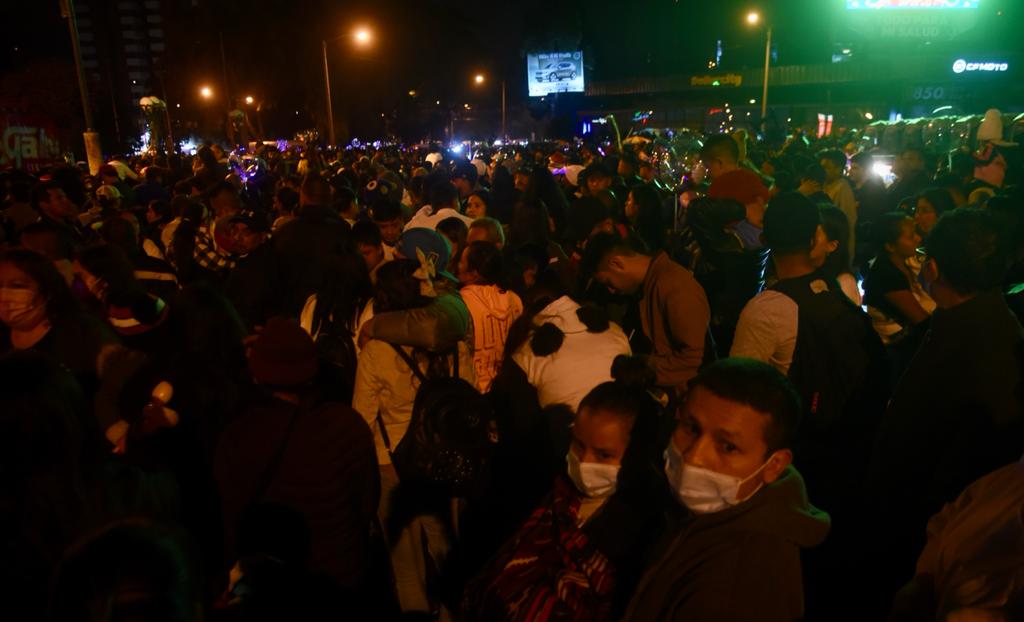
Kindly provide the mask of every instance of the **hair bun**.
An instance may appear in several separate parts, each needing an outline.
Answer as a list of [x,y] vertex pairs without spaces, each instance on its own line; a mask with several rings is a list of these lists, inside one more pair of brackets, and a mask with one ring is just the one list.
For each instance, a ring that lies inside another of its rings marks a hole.
[[619,355],[612,361],[611,374],[615,382],[631,388],[645,390],[655,385],[656,379],[656,373],[647,363],[646,357],[639,356]]

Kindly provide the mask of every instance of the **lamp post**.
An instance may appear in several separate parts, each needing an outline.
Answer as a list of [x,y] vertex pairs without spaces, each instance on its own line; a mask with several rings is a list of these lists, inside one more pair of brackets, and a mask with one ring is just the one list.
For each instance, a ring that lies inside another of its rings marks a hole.
[[[327,108],[329,142],[332,146],[336,143],[336,139],[333,110],[333,105],[330,86],[330,77],[327,52],[327,39],[322,39],[322,56],[325,80],[325,92]],[[360,47],[367,47],[372,43],[373,37],[373,33],[366,27],[358,27],[351,34],[355,44]],[[338,37],[332,40],[333,41],[343,37]]]
[[61,0],[60,5],[62,17],[67,19],[71,41],[81,99],[85,127],[83,138],[86,155],[91,175],[96,175],[103,162],[102,152],[99,134],[94,130],[91,104],[89,98],[87,83],[82,63],[80,44],[76,15],[73,0]]
[[[507,140],[507,133],[506,129],[507,113],[506,83],[504,79],[501,82],[501,135],[503,141]],[[482,74],[476,74],[473,81],[478,86],[483,85],[486,81],[486,77]]]
[[[762,133],[766,130],[768,91],[772,34],[772,29],[769,24],[766,28],[766,37],[764,66],[763,87],[761,105],[761,128]],[[753,11],[747,14],[747,21],[749,25],[756,26],[761,22],[762,18],[758,12]]]

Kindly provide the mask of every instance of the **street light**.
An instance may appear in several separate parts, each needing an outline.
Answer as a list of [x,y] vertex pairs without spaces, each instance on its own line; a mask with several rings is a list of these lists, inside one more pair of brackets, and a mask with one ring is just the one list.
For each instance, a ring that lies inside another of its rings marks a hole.
[[[772,29],[770,25],[766,26],[766,40],[764,66],[763,89],[761,105],[761,129],[763,134],[766,129],[766,123],[768,98],[768,87],[770,64],[772,33]],[[752,11],[746,15],[746,22],[753,26],[759,25],[763,18],[757,11]]]
[[[504,79],[501,82],[501,129],[502,141],[507,140],[506,123],[507,116],[506,93],[506,83]],[[474,77],[474,83],[479,86],[485,83],[486,77],[482,74],[476,74]]]
[[251,96],[246,96],[244,100],[247,105],[252,105],[254,102],[254,98]]
[[[329,141],[332,146],[336,143],[336,138],[334,122],[332,97],[330,87],[330,78],[327,53],[327,39],[322,39],[322,54],[325,79],[325,93],[327,105]],[[356,28],[352,33],[352,37],[356,45],[360,47],[367,47],[371,44],[373,37],[372,31],[364,26]],[[342,37],[338,37],[333,40],[335,40]]]
[[208,86],[203,85],[199,91],[201,97],[205,99],[211,99],[213,96],[213,90]]

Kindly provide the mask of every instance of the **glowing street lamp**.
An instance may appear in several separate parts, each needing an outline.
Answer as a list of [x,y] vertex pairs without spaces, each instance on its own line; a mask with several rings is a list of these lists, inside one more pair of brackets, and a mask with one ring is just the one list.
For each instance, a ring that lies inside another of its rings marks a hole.
[[[327,49],[327,39],[322,39],[322,55],[325,80],[325,92],[327,108],[329,141],[331,145],[335,145],[336,139],[334,124],[333,103],[330,88],[330,76],[328,64]],[[363,48],[369,47],[372,43],[373,39],[373,32],[368,28],[363,25],[354,29],[351,33],[352,38],[356,46]],[[331,40],[336,40],[342,37],[338,37]]]
[[[506,126],[507,111],[506,94],[506,85],[505,80],[502,80],[501,85],[501,126],[502,138],[503,140],[507,139]],[[474,76],[473,81],[476,86],[482,86],[486,81],[486,75],[479,73]]]
[[208,86],[203,85],[199,91],[201,97],[205,99],[211,99],[213,96],[213,90]]
[[760,14],[755,11],[751,11],[746,18],[748,24],[752,25],[756,25],[760,22],[761,18]]
[[365,27],[359,27],[353,32],[353,36],[357,44],[361,46],[365,46],[370,44],[372,40],[372,32]]
[[251,96],[246,96],[244,100],[247,105],[252,105],[254,102],[254,98]]

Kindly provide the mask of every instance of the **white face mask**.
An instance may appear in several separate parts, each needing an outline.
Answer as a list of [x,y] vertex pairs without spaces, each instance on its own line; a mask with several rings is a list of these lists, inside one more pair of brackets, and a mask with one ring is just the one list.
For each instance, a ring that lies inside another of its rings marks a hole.
[[0,321],[14,329],[24,329],[31,328],[34,323],[34,313],[39,305],[33,304],[37,295],[33,291],[26,289],[0,288]]
[[763,481],[748,495],[742,499],[738,498],[739,490],[742,485],[758,475],[767,464],[767,460],[753,473],[744,479],[685,464],[681,454],[672,441],[669,445],[665,453],[665,466],[664,470],[670,485],[678,500],[693,512],[699,514],[714,513],[739,504],[753,496],[763,485]]
[[568,467],[568,475],[578,490],[587,497],[596,498],[601,498],[609,496],[615,492],[616,488],[619,466],[594,463],[581,463],[578,457],[570,450],[566,456]]

